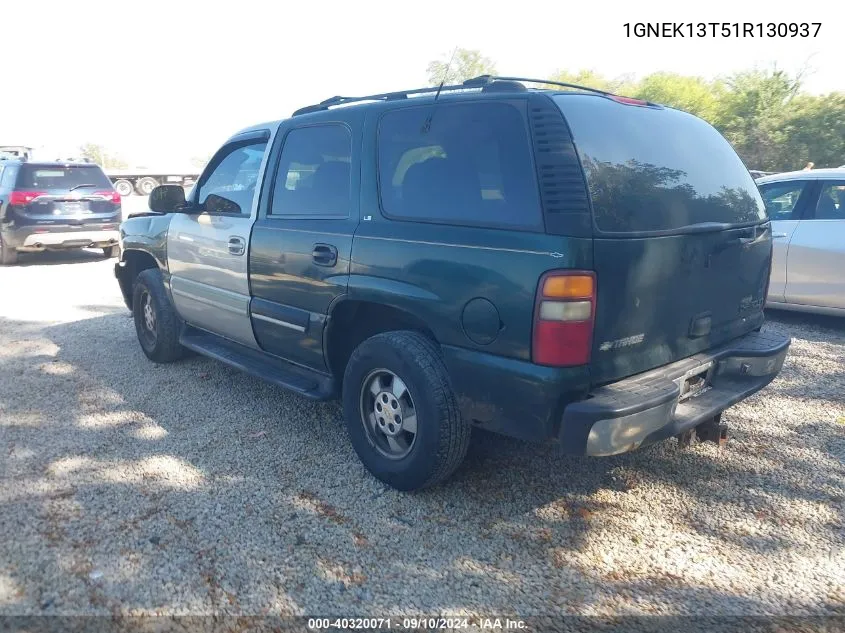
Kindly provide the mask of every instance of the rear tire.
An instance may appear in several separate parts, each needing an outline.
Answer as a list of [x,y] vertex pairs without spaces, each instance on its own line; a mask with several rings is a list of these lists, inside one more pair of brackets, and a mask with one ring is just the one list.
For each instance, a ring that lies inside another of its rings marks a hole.
[[185,350],[179,342],[181,323],[165,290],[160,269],[144,269],[136,278],[133,288],[133,315],[137,334],[142,350],[149,359],[158,363],[170,363],[183,357]]
[[121,197],[126,197],[131,196],[134,190],[132,183],[128,180],[124,179],[120,179],[114,183],[114,187]]
[[143,196],[147,196],[159,185],[158,181],[151,177],[143,177],[137,181],[135,187],[138,194]]
[[18,252],[14,249],[7,246],[0,235],[0,265],[7,266],[16,264],[18,260]]
[[375,335],[358,346],[352,354],[346,368],[343,383],[343,399],[344,415],[351,442],[363,464],[379,480],[402,491],[410,491],[434,485],[448,478],[463,461],[469,444],[471,428],[461,417],[445,365],[435,344],[422,334],[411,331],[393,331]]
[[118,244],[113,246],[105,247],[102,249],[105,258],[112,258],[119,257],[120,253],[120,248]]

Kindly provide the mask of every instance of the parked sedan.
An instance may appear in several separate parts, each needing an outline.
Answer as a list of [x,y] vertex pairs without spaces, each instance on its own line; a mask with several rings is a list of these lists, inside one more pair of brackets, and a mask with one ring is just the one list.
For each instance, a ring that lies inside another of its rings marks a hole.
[[767,307],[845,316],[845,168],[796,171],[766,176],[756,180],[771,220],[774,242],[774,255],[767,299]]

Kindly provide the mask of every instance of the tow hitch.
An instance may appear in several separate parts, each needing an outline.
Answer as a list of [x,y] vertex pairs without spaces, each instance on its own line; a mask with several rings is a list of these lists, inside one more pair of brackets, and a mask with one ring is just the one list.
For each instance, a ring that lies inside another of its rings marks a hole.
[[693,435],[695,435],[699,441],[704,442],[708,441],[716,443],[720,447],[726,443],[728,438],[728,428],[727,424],[721,422],[721,413],[702,423],[697,426],[682,433],[677,436],[679,444],[682,448],[689,447],[692,443]]

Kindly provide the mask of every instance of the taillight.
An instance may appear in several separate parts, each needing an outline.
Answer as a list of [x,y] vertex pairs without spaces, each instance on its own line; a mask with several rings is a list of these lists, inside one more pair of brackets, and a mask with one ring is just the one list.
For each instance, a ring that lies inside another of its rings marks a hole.
[[46,194],[48,192],[24,191],[12,191],[9,195],[9,205],[26,205],[32,202],[39,197]]
[[641,106],[654,107],[660,107],[655,104],[645,100],[635,98],[616,95],[607,95],[610,99],[619,103],[627,105]]
[[117,191],[113,190],[104,190],[100,191],[95,191],[94,194],[106,198],[114,203],[121,203],[122,200],[120,195]]
[[541,277],[536,297],[532,343],[532,359],[534,363],[551,366],[574,366],[589,363],[591,354],[596,301],[596,279],[593,271],[550,271]]

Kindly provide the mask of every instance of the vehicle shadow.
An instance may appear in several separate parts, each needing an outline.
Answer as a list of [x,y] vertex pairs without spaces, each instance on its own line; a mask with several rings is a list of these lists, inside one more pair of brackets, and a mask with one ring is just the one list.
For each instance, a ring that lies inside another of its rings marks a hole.
[[16,265],[20,267],[89,263],[106,259],[101,249],[73,249],[75,250],[51,251],[47,251],[38,253],[30,252],[23,252],[18,254],[18,262]]
[[[533,594],[538,613],[575,613],[611,604],[614,596],[637,591],[680,612],[759,613],[774,607],[726,586],[719,590],[647,565],[629,568],[616,551],[635,550],[647,561],[657,530],[677,529],[697,555],[713,546],[730,559],[802,549],[778,531],[800,519],[783,508],[782,497],[818,504],[844,499],[841,444],[829,432],[821,435],[807,455],[802,435],[805,427],[767,447],[762,463],[749,467],[742,452],[754,438],[739,436],[741,451],[704,446],[682,452],[674,441],[615,458],[591,459],[559,455],[554,448],[476,432],[464,466],[445,485],[406,495],[377,483],[360,465],[346,438],[337,404],[313,403],[205,358],[193,357],[171,365],[152,365],[139,350],[128,313],[123,311],[32,331],[33,344],[18,352],[0,356],[0,372],[15,376],[15,388],[0,393],[6,460],[0,517],[14,544],[0,550],[10,561],[21,597],[0,607],[1,612],[40,613],[188,608],[195,612],[273,614],[316,612],[350,615],[413,609],[430,614],[465,609],[496,614]],[[805,469],[808,456],[825,465],[812,480],[776,478],[781,469]],[[834,543],[843,524],[840,502],[838,514],[812,527]],[[755,534],[732,533],[733,525],[757,521],[763,524]],[[411,584],[415,591],[403,600],[383,587]],[[738,489],[731,482],[758,480],[754,491]],[[788,582],[771,590],[775,596],[789,594]],[[778,495],[761,494],[768,484],[778,485]],[[32,324],[6,322],[5,332]]]

